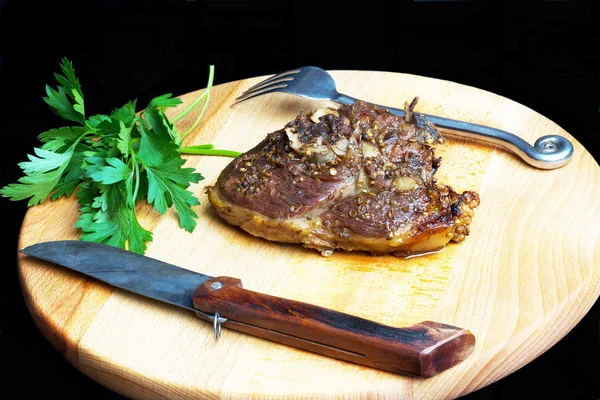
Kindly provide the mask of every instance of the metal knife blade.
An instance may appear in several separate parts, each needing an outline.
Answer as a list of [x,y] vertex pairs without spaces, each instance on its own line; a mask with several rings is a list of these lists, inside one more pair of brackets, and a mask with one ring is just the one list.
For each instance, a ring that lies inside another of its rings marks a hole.
[[213,277],[175,266],[159,260],[107,245],[91,242],[72,240],[57,241],[37,243],[21,250],[24,254],[57,264],[92,277],[111,285],[137,294],[191,310],[197,311],[193,306],[193,295],[200,285]]
[[219,337],[222,325],[234,330],[318,354],[387,371],[422,377],[431,377],[463,361],[474,351],[475,336],[466,329],[437,322],[425,321],[403,328],[396,328],[327,308],[244,289],[240,280],[232,277],[211,277],[151,258],[104,244],[73,240],[37,243],[20,251],[24,254],[61,265],[127,291],[194,311],[198,317],[212,322],[215,336]]

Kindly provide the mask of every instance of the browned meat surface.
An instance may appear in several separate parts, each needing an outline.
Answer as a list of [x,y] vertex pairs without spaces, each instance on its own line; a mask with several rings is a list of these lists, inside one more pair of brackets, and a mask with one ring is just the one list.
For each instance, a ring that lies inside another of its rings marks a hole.
[[480,203],[476,192],[456,193],[451,187],[437,183],[434,175],[441,162],[435,155],[435,145],[442,144],[444,140],[434,125],[414,110],[418,98],[405,108],[405,117],[401,118],[365,102],[358,102],[350,106],[319,110],[309,115],[301,114],[282,129],[271,133],[254,148],[233,160],[221,173],[215,185],[208,189],[209,202],[228,223],[239,226],[250,234],[274,241],[300,243],[328,255],[337,249],[404,255],[441,249],[450,241],[461,242],[468,234],[473,211]]

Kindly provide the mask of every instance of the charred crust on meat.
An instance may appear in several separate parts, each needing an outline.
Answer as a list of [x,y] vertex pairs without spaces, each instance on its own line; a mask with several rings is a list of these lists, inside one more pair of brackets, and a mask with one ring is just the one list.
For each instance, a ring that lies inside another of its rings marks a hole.
[[[404,117],[398,117],[381,108],[361,101],[334,109],[330,108],[300,114],[282,128],[269,134],[252,149],[233,160],[221,173],[214,188],[208,189],[210,202],[228,222],[239,225],[248,232],[268,239],[302,243],[306,247],[328,252],[334,249],[357,250],[397,254],[453,241],[460,242],[468,236],[474,209],[479,205],[479,196],[474,192],[457,193],[451,187],[438,183],[434,175],[441,166],[441,157],[435,156],[435,146],[445,143],[436,126],[415,110],[419,97],[415,97],[410,103],[406,103]],[[261,225],[276,226],[280,229],[266,229]]]

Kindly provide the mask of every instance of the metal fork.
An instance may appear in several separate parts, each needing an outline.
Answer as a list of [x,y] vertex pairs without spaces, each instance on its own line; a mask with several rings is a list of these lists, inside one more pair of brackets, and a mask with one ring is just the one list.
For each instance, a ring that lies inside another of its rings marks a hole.
[[[512,152],[532,166],[542,169],[555,169],[563,166],[569,162],[573,153],[573,145],[568,139],[559,135],[548,135],[538,138],[533,147],[521,138],[506,131],[490,127],[442,117],[424,114],[426,118],[437,126],[451,130],[451,135],[472,139],[500,146]],[[314,100],[329,100],[341,104],[353,104],[357,99],[338,92],[333,78],[323,69],[312,66],[306,66],[276,74],[251,87],[235,100],[232,106],[258,96],[278,92],[291,94]],[[377,106],[399,116],[404,116],[404,110],[378,105]]]

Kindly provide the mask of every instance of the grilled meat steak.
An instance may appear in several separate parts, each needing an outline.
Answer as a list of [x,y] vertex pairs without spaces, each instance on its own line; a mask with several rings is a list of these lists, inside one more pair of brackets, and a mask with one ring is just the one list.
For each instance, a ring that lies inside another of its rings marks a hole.
[[442,249],[449,241],[460,242],[468,235],[474,208],[479,205],[479,195],[473,192],[456,193],[451,187],[437,183],[434,174],[440,166],[440,158],[435,157],[435,145],[445,142],[435,126],[414,110],[418,97],[405,106],[405,117],[399,117],[373,105],[361,101],[334,109],[322,109],[308,115],[302,113],[283,128],[270,134],[254,148],[233,160],[221,173],[215,185],[207,189],[209,201],[223,219],[253,235],[274,241],[302,244],[328,255],[336,249],[405,255]]

